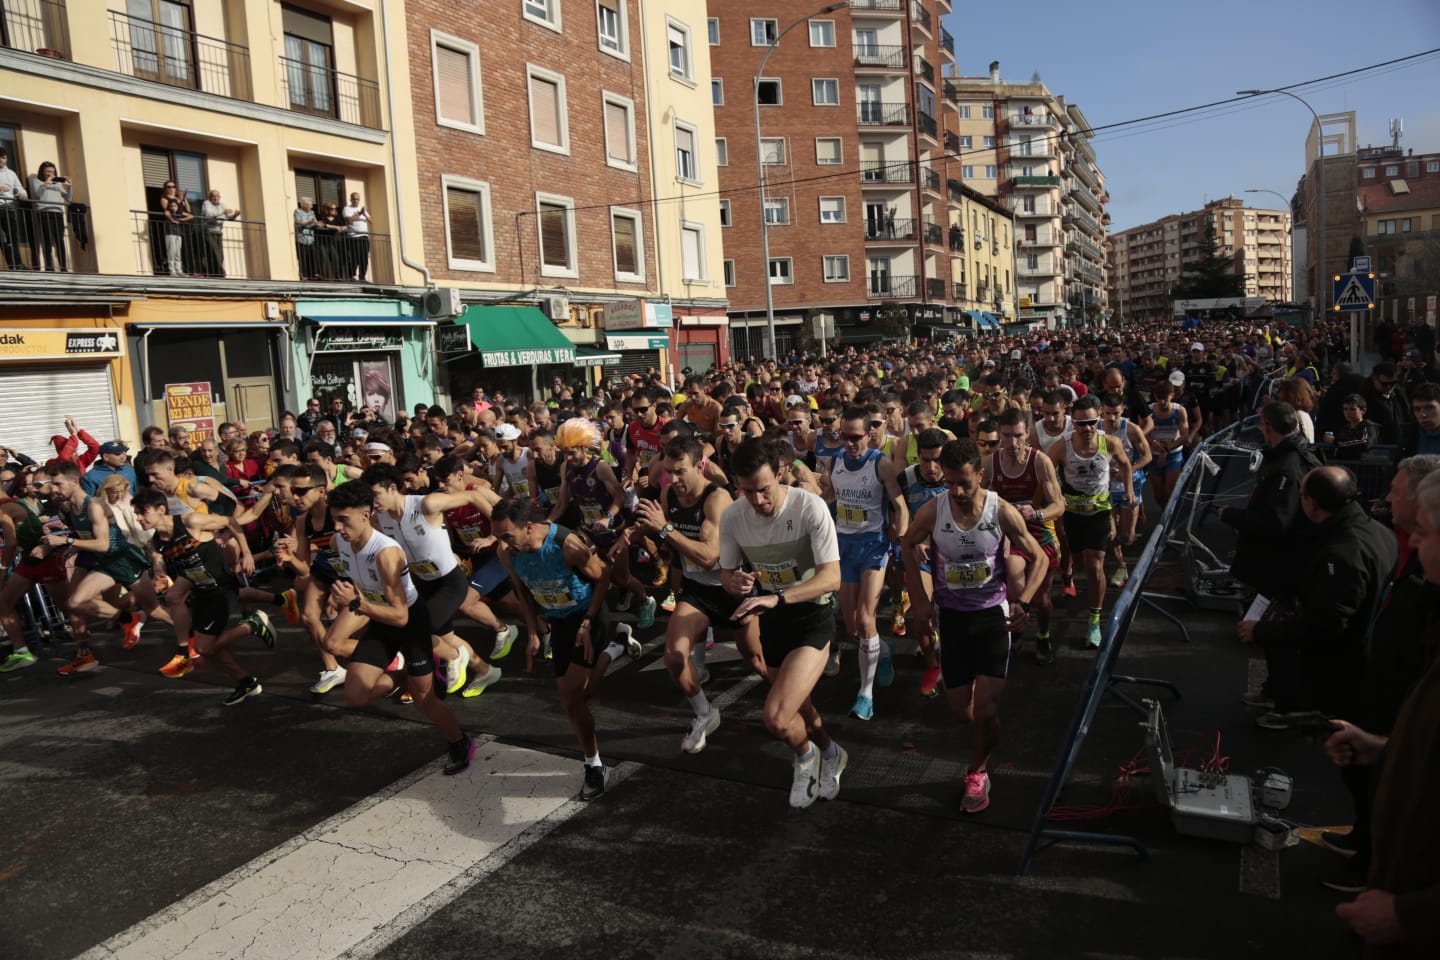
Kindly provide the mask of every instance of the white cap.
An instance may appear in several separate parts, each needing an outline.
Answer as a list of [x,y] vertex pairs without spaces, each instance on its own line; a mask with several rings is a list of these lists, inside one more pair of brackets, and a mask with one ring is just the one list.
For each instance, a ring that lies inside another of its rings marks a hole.
[[1170,372],[1168,379],[1171,384],[1175,386],[1183,386],[1186,382],[1184,372],[1177,370]]
[[520,436],[520,432],[518,428],[512,424],[507,423],[503,423],[494,428],[494,434],[496,439],[502,441],[512,441],[517,440]]
[[1193,342],[1190,347],[1190,351],[1197,351],[1204,352],[1205,348],[1204,344],[1200,342]]
[[805,397],[798,394],[792,394],[786,398],[785,402],[787,407],[797,405],[808,406],[808,402]]
[[1012,360],[1018,360],[1022,359],[1022,351],[1017,348],[1010,351],[1009,358]]

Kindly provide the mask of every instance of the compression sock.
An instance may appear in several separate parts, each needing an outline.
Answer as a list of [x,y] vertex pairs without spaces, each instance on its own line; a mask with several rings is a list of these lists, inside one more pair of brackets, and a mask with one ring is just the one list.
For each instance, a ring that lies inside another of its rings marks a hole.
[[1089,623],[1093,624],[1097,624],[1100,622],[1103,608],[1095,607],[1090,609],[1089,614]]
[[703,717],[708,715],[711,711],[711,707],[707,698],[703,690],[696,695],[687,699],[696,717]]
[[859,644],[859,663],[861,678],[859,695],[868,698],[873,698],[873,687],[880,654],[881,645],[878,635],[861,640]]

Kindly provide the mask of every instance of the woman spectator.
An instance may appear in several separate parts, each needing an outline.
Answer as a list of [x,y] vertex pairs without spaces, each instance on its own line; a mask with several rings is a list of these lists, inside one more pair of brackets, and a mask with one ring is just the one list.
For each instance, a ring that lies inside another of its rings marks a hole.
[[299,267],[300,279],[322,280],[320,272],[316,247],[316,227],[317,219],[311,199],[302,197],[298,201],[294,214],[296,250]]
[[1277,386],[1275,399],[1292,405],[1297,410],[1300,430],[1308,443],[1315,443],[1314,421],[1317,405],[1315,392],[1306,379],[1296,376],[1281,381]]
[[316,239],[315,245],[320,272],[324,279],[336,280],[344,278],[344,271],[342,247],[344,236],[348,228],[343,217],[337,210],[336,204],[327,202],[323,204],[315,223]]
[[38,241],[43,257],[45,270],[54,272],[58,261],[58,270],[65,273],[68,269],[65,245],[65,211],[71,197],[71,180],[67,177],[59,177],[54,163],[47,161],[40,165],[36,175],[30,178],[30,196],[34,202],[37,215],[39,236]]
[[228,485],[238,493],[246,489],[259,477],[260,471],[259,462],[249,455],[247,441],[235,437],[225,445],[226,460],[224,469]]
[[265,478],[274,470],[269,457],[270,438],[268,434],[262,431],[255,431],[248,435],[246,457],[256,463],[256,478]]
[[164,238],[166,271],[171,276],[184,276],[184,241],[187,225],[193,218],[188,202],[178,191],[175,181],[165,181],[159,203],[161,230]]

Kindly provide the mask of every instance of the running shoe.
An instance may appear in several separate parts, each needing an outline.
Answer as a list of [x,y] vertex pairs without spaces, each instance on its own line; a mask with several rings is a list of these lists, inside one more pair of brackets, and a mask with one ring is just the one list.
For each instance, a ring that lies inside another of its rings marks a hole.
[[190,657],[185,654],[176,654],[173,658],[159,669],[159,673],[167,678],[176,679],[184,677],[193,669],[194,665]]
[[707,632],[705,644],[705,650],[711,650],[715,645],[714,627],[707,627]]
[[670,591],[663,600],[659,604],[660,609],[665,612],[670,613],[674,611],[677,604],[677,600],[674,592]]
[[593,766],[585,765],[584,782],[578,798],[583,801],[591,801],[603,795],[606,789],[607,779],[606,769],[602,766]]
[[448,776],[458,774],[469,767],[475,748],[474,740],[469,735],[462,735],[461,740],[449,745],[447,759],[442,769],[443,774]]
[[881,654],[876,667],[875,684],[880,687],[885,688],[893,684],[895,676],[893,652],[888,651]]
[[58,668],[57,673],[62,676],[67,676],[92,670],[100,665],[98,660],[91,651],[85,650],[80,652],[68,663]]
[[1046,665],[1054,661],[1054,656],[1052,640],[1049,636],[1041,637],[1037,636],[1036,640],[1035,661],[1037,665]]
[[989,804],[990,784],[988,773],[982,772],[967,772],[964,783],[964,794],[961,804],[961,808],[964,813],[972,814],[980,812],[987,808]]
[[813,804],[818,794],[820,763],[820,751],[811,745],[809,749],[811,759],[807,761],[798,756],[793,760],[793,777],[789,800],[790,806],[795,809],[804,809]]
[[616,612],[624,613],[629,611],[633,598],[633,594],[627,590],[620,593],[620,594],[615,600],[614,608]]
[[132,649],[138,644],[141,636],[141,630],[145,621],[143,614],[134,611],[128,618],[122,627],[122,647],[127,650]]
[[500,680],[503,672],[500,668],[492,666],[484,676],[473,679],[469,685],[465,687],[461,694],[462,698],[471,699],[478,697],[491,685]]
[[1265,729],[1283,731],[1291,729],[1291,723],[1296,716],[1308,716],[1307,712],[1292,713],[1271,710],[1256,717],[1256,725]]
[[465,684],[466,670],[471,658],[470,649],[462,644],[459,649],[459,656],[444,662],[444,689],[447,694],[453,694],[459,691]]
[[848,764],[848,753],[836,743],[836,756],[832,759],[825,757],[822,752],[821,758],[818,789],[818,794],[821,799],[831,800],[837,796],[840,788],[840,779]]
[[1116,569],[1109,580],[1110,586],[1117,588],[1123,587],[1128,582],[1128,569],[1122,565]]
[[872,719],[874,714],[873,699],[860,694],[849,712],[851,716],[867,721]]
[[271,650],[275,649],[275,636],[271,627],[270,621],[267,613],[260,609],[256,609],[241,619],[241,623],[247,623],[251,628],[251,632],[263,642],[267,649]]
[[194,635],[187,639],[187,657],[192,661],[201,659],[202,655],[196,648]]
[[313,694],[324,694],[345,682],[346,676],[346,671],[344,667],[338,667],[333,670],[322,670],[317,681],[309,687],[309,692]]
[[1335,874],[1319,881],[1321,886],[1332,891],[1345,894],[1357,895],[1369,889],[1366,873],[1352,861],[1347,863]]
[[1097,649],[1101,646],[1102,636],[1101,627],[1099,622],[1093,622],[1088,625],[1086,642],[1088,647]]
[[1067,597],[1077,597],[1077,590],[1074,581],[1073,575],[1064,575],[1062,583],[1062,594]]
[[655,621],[655,614],[657,607],[656,599],[647,596],[638,613],[635,626],[639,629],[646,629],[652,627]]
[[719,709],[712,707],[708,713],[694,718],[686,735],[682,738],[681,745],[683,751],[690,754],[698,754],[706,748],[708,736],[718,728],[721,722],[721,715]]
[[922,675],[919,688],[922,696],[929,698],[938,696],[942,672],[939,666],[927,668]]
[[633,628],[628,624],[622,623],[617,625],[616,631],[625,653],[633,659],[638,658],[643,651],[643,647],[640,641],[633,636]]
[[840,652],[838,644],[832,641],[831,648],[828,661],[824,670],[824,676],[829,677],[834,677],[839,675],[841,671],[841,663]]
[[414,701],[414,697],[408,688],[400,692],[399,703],[403,705],[413,705]]
[[1275,700],[1262,688],[1247,690],[1241,697],[1242,702],[1245,706],[1255,709],[1270,711],[1275,708]]
[[260,694],[263,689],[258,679],[252,676],[239,681],[233,691],[223,699],[223,705],[228,706],[237,705],[252,696]]
[[519,632],[516,625],[510,624],[497,634],[494,646],[492,650],[491,661],[505,658],[510,652]]
[[283,590],[281,608],[287,622],[291,627],[300,624],[301,615],[295,589]]
[[0,663],[0,673],[9,672],[34,665],[38,660],[31,651],[25,649],[17,652],[13,652]]
[[542,637],[542,655],[545,660],[553,660],[553,651],[550,634],[547,632]]
[[390,673],[398,672],[403,670],[405,665],[405,659],[402,653],[397,652],[393,659],[386,668],[385,672]]

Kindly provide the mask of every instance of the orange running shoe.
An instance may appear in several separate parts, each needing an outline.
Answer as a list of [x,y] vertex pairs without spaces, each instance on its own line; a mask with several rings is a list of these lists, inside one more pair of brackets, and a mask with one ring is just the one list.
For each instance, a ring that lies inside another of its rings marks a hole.
[[184,677],[193,669],[194,665],[187,655],[177,653],[172,659],[159,669],[159,673],[167,678],[176,679]]
[[122,628],[123,639],[122,644],[123,648],[127,650],[132,649],[138,644],[145,618],[140,612],[136,611],[130,615],[128,622]]
[[192,635],[187,642],[187,648],[188,658],[193,661],[201,659],[202,655],[196,648],[195,644],[195,640]]
[[56,673],[62,676],[66,676],[89,671],[99,666],[98,660],[90,650],[86,649],[77,652],[76,656],[67,664],[58,668]]
[[938,694],[941,677],[941,670],[938,666],[924,670],[920,685],[920,692],[923,697],[933,697]]
[[287,623],[292,626],[298,625],[301,618],[301,612],[299,608],[295,590],[291,588],[286,590],[282,593],[283,601],[281,607]]

